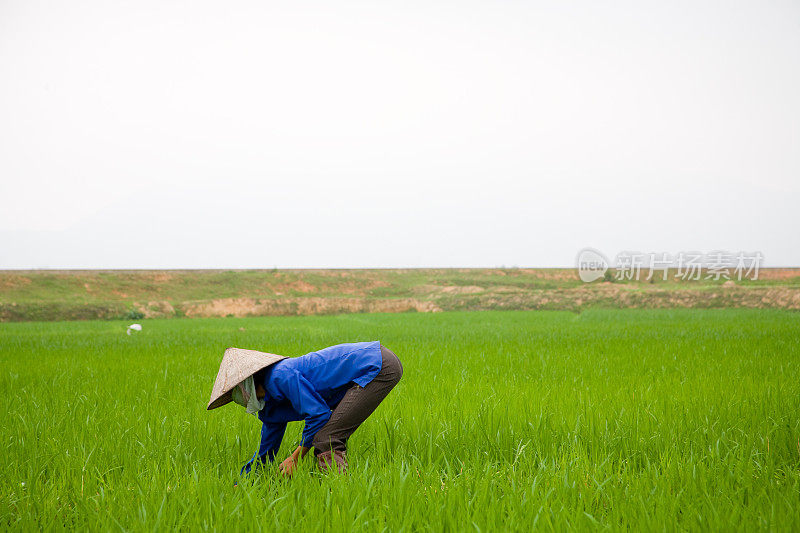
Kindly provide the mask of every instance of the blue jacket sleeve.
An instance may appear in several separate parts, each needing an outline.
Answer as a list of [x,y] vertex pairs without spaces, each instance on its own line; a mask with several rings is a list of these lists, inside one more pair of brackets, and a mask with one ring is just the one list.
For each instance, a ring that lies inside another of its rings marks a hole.
[[315,435],[327,422],[331,415],[331,410],[314,388],[300,373],[295,371],[284,380],[280,386],[281,391],[300,415],[304,417],[305,423],[301,444],[305,447],[311,447]]
[[250,472],[254,462],[258,460],[259,463],[264,463],[268,460],[273,461],[277,453],[286,429],[286,423],[263,423],[261,431],[261,439],[259,449],[249,461],[244,466],[241,470],[240,474],[246,474]]

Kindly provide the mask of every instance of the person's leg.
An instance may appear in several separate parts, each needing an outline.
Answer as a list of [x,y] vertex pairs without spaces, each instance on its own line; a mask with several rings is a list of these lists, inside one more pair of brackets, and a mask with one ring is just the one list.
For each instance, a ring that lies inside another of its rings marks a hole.
[[319,456],[320,466],[331,463],[331,459],[335,460],[341,471],[346,467],[346,445],[349,438],[364,421],[377,407],[399,381],[402,376],[403,370],[402,365],[396,355],[385,347],[381,345],[382,366],[381,370],[375,378],[363,388],[354,384],[345,394],[343,398],[333,411],[329,420],[317,433],[314,438],[313,445],[315,449],[315,455]]

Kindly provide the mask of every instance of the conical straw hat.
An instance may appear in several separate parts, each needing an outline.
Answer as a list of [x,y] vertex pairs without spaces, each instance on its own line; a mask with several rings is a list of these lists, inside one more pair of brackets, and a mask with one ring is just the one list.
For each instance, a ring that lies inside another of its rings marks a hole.
[[261,370],[286,358],[285,356],[278,355],[256,351],[231,347],[225,351],[211,395],[207,410],[215,409],[232,401],[232,389],[248,377]]

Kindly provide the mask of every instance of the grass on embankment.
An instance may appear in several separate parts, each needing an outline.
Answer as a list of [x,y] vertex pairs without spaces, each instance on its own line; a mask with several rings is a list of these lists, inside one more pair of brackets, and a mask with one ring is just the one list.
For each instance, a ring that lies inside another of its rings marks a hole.
[[174,317],[251,316],[314,314],[335,314],[344,312],[530,309],[580,310],[590,308],[664,308],[687,307],[714,308],[735,307],[800,309],[800,269],[761,270],[760,279],[728,282],[724,279],[701,279],[697,281],[679,281],[671,271],[668,280],[598,282],[584,285],[572,269],[375,269],[369,270],[119,271],[0,271],[0,321],[166,318]]

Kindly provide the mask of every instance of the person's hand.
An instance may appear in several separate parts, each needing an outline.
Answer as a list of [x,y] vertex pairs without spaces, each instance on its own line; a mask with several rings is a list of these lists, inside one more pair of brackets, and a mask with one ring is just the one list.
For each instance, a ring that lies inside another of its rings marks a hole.
[[290,477],[292,476],[297,467],[296,459],[295,459],[294,455],[291,455],[279,465],[279,472],[285,476]]
[[310,448],[298,446],[290,456],[279,465],[279,472],[288,477],[292,476],[296,469],[300,460],[307,454]]

